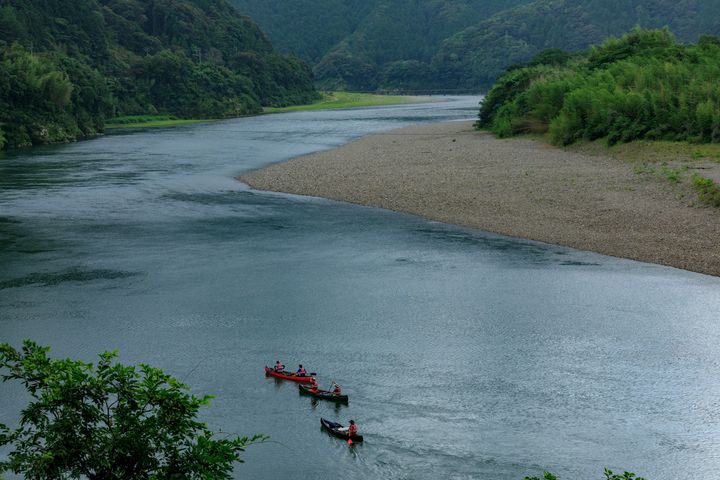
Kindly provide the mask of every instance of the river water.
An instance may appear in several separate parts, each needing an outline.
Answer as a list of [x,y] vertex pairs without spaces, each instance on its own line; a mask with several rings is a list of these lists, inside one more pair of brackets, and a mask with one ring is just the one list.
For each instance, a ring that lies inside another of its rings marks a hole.
[[[317,199],[253,191],[233,178],[242,172],[305,153],[330,148],[366,134],[417,123],[473,118],[478,98],[460,98],[444,103],[350,110],[282,114],[147,131],[127,131],[84,142],[6,154],[0,158],[0,339],[18,345],[24,337],[52,346],[55,355],[93,360],[101,350],[120,349],[122,362],[156,365],[190,384],[196,392],[217,395],[203,415],[212,428],[240,434],[266,433],[270,441],[250,447],[235,470],[237,478],[284,479],[386,478],[391,479],[513,479],[550,470],[566,479],[602,477],[602,468],[629,469],[655,480],[716,477],[720,467],[720,279],[667,268],[488,234],[390,212]],[[316,371],[323,386],[336,379],[350,396],[350,406],[334,406],[298,396],[297,386],[264,378],[262,367],[278,359]],[[367,442],[352,447],[319,431],[320,416],[343,422],[355,418]],[[0,422],[14,424],[24,399],[17,386],[0,386]]]

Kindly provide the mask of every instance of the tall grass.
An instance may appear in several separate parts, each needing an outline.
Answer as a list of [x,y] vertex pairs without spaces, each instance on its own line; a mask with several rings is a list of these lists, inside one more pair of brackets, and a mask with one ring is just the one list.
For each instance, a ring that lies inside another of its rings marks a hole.
[[643,138],[650,139],[682,140],[703,143],[720,141],[720,37],[703,37],[696,45],[679,45],[668,30],[647,30],[635,29],[621,38],[610,40],[560,65],[535,64],[507,72],[491,90],[481,108],[479,125],[490,129],[500,136],[514,135],[531,131],[548,132],[554,144],[567,145],[578,141],[606,138],[609,144]]

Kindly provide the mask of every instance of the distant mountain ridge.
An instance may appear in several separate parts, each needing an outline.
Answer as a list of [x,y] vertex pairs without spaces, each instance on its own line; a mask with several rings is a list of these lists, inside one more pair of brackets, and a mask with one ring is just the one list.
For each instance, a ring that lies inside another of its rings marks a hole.
[[578,51],[611,35],[619,36],[637,25],[647,28],[669,26],[681,42],[696,41],[701,34],[720,34],[720,3],[716,0],[513,0],[509,1],[457,0],[344,0],[232,0],[241,12],[251,15],[282,50],[295,53],[312,63],[320,87],[359,90],[373,90],[378,88],[419,89],[433,88],[486,90],[510,64],[525,62],[544,48],[555,48]]
[[720,2],[707,0],[540,0],[505,11],[487,20],[466,29],[447,39],[433,59],[433,64],[438,70],[453,73],[447,76],[454,81],[449,87],[475,87],[488,88],[503,72],[509,65],[525,62],[544,49],[557,48],[570,51],[581,51],[593,44],[600,43],[610,36],[620,36],[634,27],[655,28],[669,27],[681,42],[696,42],[701,35],[720,35]]
[[225,0],[15,0],[0,0],[0,145],[16,146],[72,140],[102,131],[105,119],[116,116],[160,113],[186,118],[213,118],[256,113],[265,105],[281,106],[310,101],[316,97],[310,67],[297,58],[275,52],[267,37],[250,18],[242,15]]
[[425,82],[429,74],[426,68],[444,39],[511,6],[527,3],[528,0],[300,0],[290,2],[286,0],[232,0],[240,11],[253,17],[263,28],[278,48],[294,53],[315,64],[315,73],[321,88],[340,88],[367,90],[398,84],[409,86]]

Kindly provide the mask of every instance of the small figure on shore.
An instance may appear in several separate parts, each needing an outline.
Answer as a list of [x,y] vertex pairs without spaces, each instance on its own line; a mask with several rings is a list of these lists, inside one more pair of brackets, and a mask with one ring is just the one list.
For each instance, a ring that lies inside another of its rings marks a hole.
[[301,363],[299,366],[299,368],[296,373],[297,373],[297,376],[303,377],[307,375],[307,371],[306,370]]
[[342,392],[341,387],[340,385],[335,382],[333,382],[333,383],[331,386],[331,390],[334,395],[341,395]]
[[317,392],[319,387],[318,383],[314,377],[311,377],[310,388],[311,386],[310,391],[313,392]]
[[274,366],[274,369],[276,372],[280,372],[284,370],[285,368],[284,364],[283,364],[278,360],[277,360]]

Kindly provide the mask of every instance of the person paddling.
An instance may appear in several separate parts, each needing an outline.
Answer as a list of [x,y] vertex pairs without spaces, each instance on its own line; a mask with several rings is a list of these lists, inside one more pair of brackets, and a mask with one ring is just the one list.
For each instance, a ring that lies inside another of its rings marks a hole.
[[318,383],[314,377],[311,377],[310,388],[309,392],[310,391],[313,392],[317,392],[318,390]]
[[280,372],[284,370],[285,368],[284,364],[283,364],[278,360],[277,360],[274,366],[274,369],[276,372]]
[[351,438],[352,437],[356,436],[358,432],[358,428],[353,419],[349,421],[350,424],[348,428],[348,434]]
[[331,386],[331,390],[334,395],[341,395],[342,391],[340,385],[334,382],[333,383]]
[[354,420],[350,420],[349,422],[349,426],[347,427],[342,427],[338,428],[338,431],[344,432],[348,434],[349,437],[353,437],[357,435],[358,431],[358,428]]
[[307,372],[305,368],[300,363],[299,368],[296,373],[298,377],[305,377],[307,374]]

